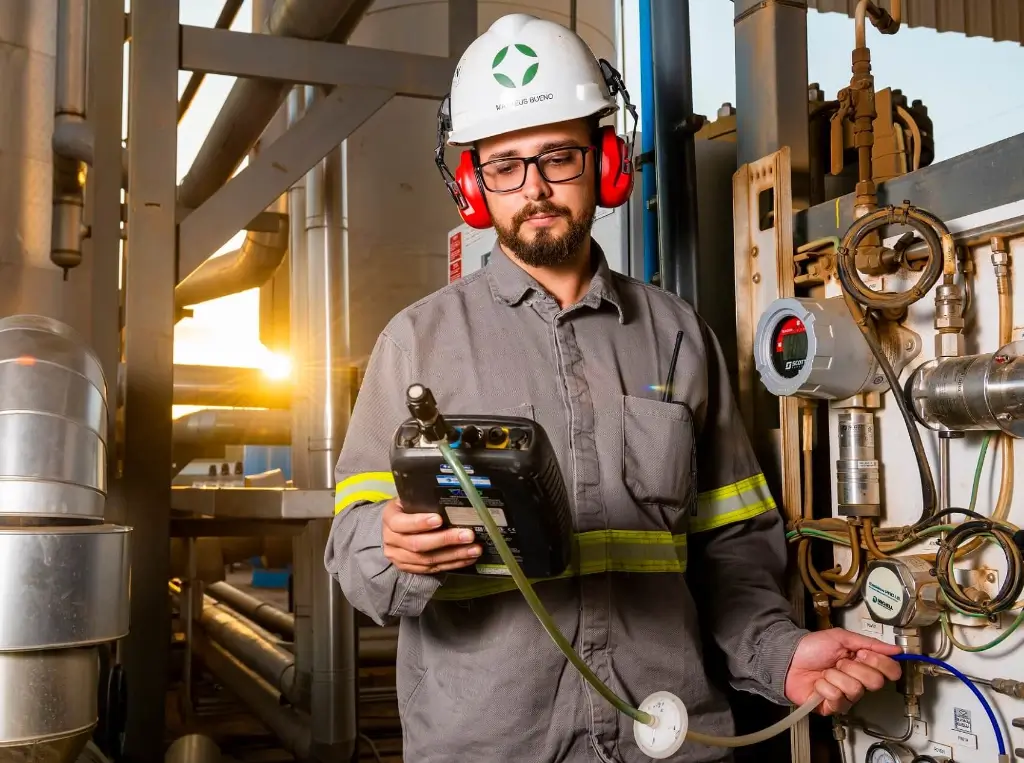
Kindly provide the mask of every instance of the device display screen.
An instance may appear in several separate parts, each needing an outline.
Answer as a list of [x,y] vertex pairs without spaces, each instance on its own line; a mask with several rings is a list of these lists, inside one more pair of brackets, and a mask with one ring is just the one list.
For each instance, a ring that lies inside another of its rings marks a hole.
[[773,366],[777,373],[786,378],[793,378],[800,372],[807,360],[808,344],[806,328],[803,322],[793,315],[782,320],[777,326],[773,336],[772,358]]

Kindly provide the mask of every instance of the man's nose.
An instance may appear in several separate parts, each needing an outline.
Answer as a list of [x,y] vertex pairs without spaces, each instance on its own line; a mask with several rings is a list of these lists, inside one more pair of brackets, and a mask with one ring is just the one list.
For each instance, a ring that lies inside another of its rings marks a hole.
[[551,197],[552,191],[551,186],[542,176],[536,164],[527,165],[526,176],[523,188],[523,193],[526,198],[532,201],[537,201]]

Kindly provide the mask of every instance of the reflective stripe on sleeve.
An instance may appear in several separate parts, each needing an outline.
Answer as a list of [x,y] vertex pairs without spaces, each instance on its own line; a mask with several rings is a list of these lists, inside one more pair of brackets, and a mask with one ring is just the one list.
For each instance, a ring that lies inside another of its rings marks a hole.
[[[566,571],[554,578],[530,579],[532,583],[610,572],[663,573],[684,573],[686,568],[686,535],[659,531],[605,530],[576,534],[572,561]],[[516,589],[515,582],[508,576],[504,565],[488,565],[495,576],[449,574],[444,583],[432,597],[437,600],[459,600],[483,597]]]
[[758,474],[752,477],[698,495],[696,515],[689,522],[689,532],[702,532],[749,519],[776,508],[763,474]]
[[335,504],[334,513],[338,514],[346,508],[358,502],[376,502],[390,499],[398,496],[393,476],[390,472],[369,472],[355,475],[346,479],[337,485],[335,491]]

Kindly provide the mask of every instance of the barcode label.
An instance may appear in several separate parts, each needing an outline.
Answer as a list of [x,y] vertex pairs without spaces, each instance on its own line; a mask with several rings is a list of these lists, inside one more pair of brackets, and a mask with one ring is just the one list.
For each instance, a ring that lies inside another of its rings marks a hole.
[[972,728],[971,715],[969,710],[960,708],[954,708],[954,731],[972,734]]

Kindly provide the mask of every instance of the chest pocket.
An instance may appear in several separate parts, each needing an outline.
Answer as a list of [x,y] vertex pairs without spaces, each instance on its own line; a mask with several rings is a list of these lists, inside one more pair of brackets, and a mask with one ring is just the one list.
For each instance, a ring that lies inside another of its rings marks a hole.
[[625,395],[622,398],[622,479],[628,491],[638,505],[655,505],[688,512],[696,505],[696,459],[694,425],[692,412],[686,404],[665,402]]

